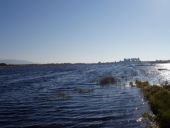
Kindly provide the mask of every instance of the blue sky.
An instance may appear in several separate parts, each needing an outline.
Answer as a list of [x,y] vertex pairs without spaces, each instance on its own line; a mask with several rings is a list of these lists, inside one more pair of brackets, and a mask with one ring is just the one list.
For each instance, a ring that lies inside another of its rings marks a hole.
[[170,0],[0,0],[0,59],[21,59],[39,63],[85,62],[95,62],[102,61],[102,62],[119,60],[124,58],[135,57],[139,57],[143,60],[170,59],[170,4]]

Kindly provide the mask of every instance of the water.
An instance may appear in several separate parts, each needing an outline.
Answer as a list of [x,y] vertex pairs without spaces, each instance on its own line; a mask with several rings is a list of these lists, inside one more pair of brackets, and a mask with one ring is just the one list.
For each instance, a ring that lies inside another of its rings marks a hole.
[[[143,99],[142,94],[139,89],[129,87],[129,81],[140,80],[147,80],[151,83],[158,84],[165,80],[169,80],[168,73],[170,73],[166,65],[154,65],[146,64],[142,65],[122,64],[93,64],[89,65],[79,64],[74,65],[29,66],[11,67],[0,67],[0,128],[32,128],[36,127],[43,128],[79,128],[83,127],[109,128],[124,128],[122,127],[131,128],[143,128],[149,123],[145,121],[136,121],[141,117],[144,112],[150,111],[147,103]],[[117,86],[113,85],[113,86],[102,87],[98,85],[98,81],[103,77],[108,75],[112,75],[120,81]]]

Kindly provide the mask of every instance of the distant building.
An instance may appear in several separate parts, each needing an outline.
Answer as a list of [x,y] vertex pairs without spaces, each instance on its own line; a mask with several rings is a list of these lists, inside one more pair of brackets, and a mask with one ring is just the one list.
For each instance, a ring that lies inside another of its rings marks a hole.
[[123,62],[128,63],[141,62],[140,59],[141,58],[126,58],[128,59],[125,58]]

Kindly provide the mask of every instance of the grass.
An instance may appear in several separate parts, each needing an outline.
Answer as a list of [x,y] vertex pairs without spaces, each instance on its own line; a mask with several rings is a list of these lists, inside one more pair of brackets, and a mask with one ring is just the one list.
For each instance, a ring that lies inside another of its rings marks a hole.
[[136,86],[142,90],[144,94],[145,99],[148,100],[149,103],[152,111],[156,116],[155,120],[159,125],[160,128],[170,128],[170,86],[168,85],[156,86],[158,85],[151,85],[147,82],[136,81]]

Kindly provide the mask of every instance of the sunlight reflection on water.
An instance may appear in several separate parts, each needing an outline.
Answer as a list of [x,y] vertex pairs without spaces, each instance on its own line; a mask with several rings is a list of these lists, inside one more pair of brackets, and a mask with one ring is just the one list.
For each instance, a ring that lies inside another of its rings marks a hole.
[[165,63],[167,64],[161,64],[159,65],[166,69],[170,70],[170,63]]
[[[162,77],[162,81],[169,81],[170,83],[170,63],[166,63],[164,64],[158,64],[157,67],[158,71],[159,69],[160,74]],[[160,81],[160,83],[161,83],[161,82]]]

